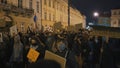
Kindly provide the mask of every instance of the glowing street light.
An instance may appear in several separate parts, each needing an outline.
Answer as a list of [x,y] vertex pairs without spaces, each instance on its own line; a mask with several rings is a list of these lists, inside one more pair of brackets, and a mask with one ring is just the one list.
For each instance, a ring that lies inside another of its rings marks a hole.
[[94,17],[98,17],[99,15],[99,13],[97,12],[95,12],[93,13]]
[[98,12],[94,12],[93,14],[94,18],[94,24],[98,24],[98,20],[99,14]]

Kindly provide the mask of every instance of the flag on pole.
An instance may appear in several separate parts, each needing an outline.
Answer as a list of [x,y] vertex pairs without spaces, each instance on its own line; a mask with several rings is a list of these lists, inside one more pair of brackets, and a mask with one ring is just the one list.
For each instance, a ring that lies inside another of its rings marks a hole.
[[37,21],[37,16],[35,15],[33,19],[36,24]]
[[37,30],[37,18],[36,14],[35,14],[33,19],[35,23],[35,27]]

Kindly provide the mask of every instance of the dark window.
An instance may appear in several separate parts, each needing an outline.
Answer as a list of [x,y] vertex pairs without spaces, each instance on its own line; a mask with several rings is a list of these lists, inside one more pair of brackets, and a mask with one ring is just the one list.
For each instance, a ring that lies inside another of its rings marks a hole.
[[120,21],[119,19],[118,25],[120,28]]
[[49,19],[51,22],[51,14],[49,14]]
[[39,13],[39,2],[37,0],[37,7],[36,5],[37,9],[37,13]]
[[62,23],[63,19],[63,18],[60,14],[60,20]]
[[22,8],[22,0],[18,0],[18,7],[21,8]]
[[1,0],[1,3],[7,4],[7,0]]
[[44,19],[47,20],[47,14],[48,13],[44,12]]
[[29,8],[32,9],[32,0],[29,0]]
[[55,2],[53,0],[53,8],[55,8]]
[[55,21],[55,15],[53,15],[53,21]]
[[51,0],[49,0],[49,7],[51,7]]
[[47,3],[47,2],[48,1],[44,0],[44,5],[48,4]]
[[115,25],[118,23],[115,21],[112,23]]
[[60,11],[62,11],[62,6],[60,6]]
[[59,10],[59,3],[57,3],[57,10]]
[[120,16],[120,12],[119,10],[119,14]]
[[113,15],[116,15],[117,14],[115,10],[113,13]]

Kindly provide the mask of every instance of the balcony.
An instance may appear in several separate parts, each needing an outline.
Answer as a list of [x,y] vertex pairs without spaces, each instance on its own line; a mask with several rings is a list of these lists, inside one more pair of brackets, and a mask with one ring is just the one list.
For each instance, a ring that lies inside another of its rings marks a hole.
[[31,17],[34,13],[34,10],[32,9],[25,9],[26,13],[26,15]]
[[7,13],[10,14],[8,13],[12,13],[16,15],[17,16],[21,15],[25,17],[32,17],[33,13],[34,15],[34,10],[33,9],[21,8],[18,7],[13,5],[5,4],[0,4],[0,10],[2,10]]

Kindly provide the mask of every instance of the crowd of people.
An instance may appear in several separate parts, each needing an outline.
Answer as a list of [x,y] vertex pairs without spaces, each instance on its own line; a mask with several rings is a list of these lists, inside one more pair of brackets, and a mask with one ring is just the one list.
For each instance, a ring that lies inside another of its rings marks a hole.
[[[109,44],[101,37],[95,36],[91,36],[89,33],[89,31],[84,29],[80,29],[79,32],[68,32],[64,30],[62,30],[58,33],[46,32],[37,32],[27,31],[27,33],[23,33],[19,32],[18,34],[13,34],[13,36],[10,36],[8,32],[5,32],[3,35],[3,42],[0,42],[0,66],[4,67],[5,68],[29,68],[30,64],[31,66],[33,62],[27,58],[27,55],[30,48],[32,48],[39,52],[40,52],[40,54],[36,62],[33,63],[37,63],[39,61],[43,60],[45,55],[45,51],[48,50],[66,59],[66,68],[97,68],[98,66],[102,68],[112,68],[116,68],[113,57],[111,56],[109,52],[111,52],[107,46]],[[103,62],[109,62],[109,63],[105,63]],[[106,65],[108,64],[108,67]],[[113,67],[111,67],[112,64]],[[109,65],[110,63],[111,65]],[[107,58],[108,57],[110,58]]]

